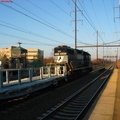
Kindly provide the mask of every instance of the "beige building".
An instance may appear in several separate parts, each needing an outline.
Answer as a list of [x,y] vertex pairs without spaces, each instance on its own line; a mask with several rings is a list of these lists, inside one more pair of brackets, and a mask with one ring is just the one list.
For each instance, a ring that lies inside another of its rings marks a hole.
[[36,49],[26,49],[27,51],[27,56],[26,57],[28,61],[32,61],[36,59],[38,59],[38,57],[41,57],[42,61],[43,59],[44,54],[43,56],[44,52],[42,50]]
[[14,46],[10,46],[9,48],[4,48],[0,49],[0,58],[4,56],[5,55],[8,57],[6,58],[10,58],[12,55],[11,51],[13,47],[14,49]]
[[[42,50],[36,49],[26,49],[27,51],[26,55],[26,59],[29,61],[33,61],[33,60],[37,59],[38,55],[39,56],[43,59],[44,53]],[[4,56],[5,55],[6,55],[8,59],[12,57],[13,57],[12,50],[18,47],[15,46],[11,46],[8,48],[4,48],[0,49],[0,58]],[[16,58],[18,56],[19,58],[20,55],[16,55]]]

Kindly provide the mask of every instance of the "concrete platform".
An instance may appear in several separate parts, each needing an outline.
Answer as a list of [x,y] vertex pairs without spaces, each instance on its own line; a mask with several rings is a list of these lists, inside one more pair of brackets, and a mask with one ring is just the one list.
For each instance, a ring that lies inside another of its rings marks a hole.
[[[118,77],[118,71],[120,71],[120,70],[116,69],[113,72],[113,73],[106,87],[101,96],[97,102],[97,103],[88,120],[120,120],[120,95],[119,93],[119,98],[117,98],[117,92],[120,93],[120,91],[119,91],[120,89],[118,89],[116,88],[118,87],[117,84],[119,80],[120,82],[120,77]],[[118,106],[119,103],[119,108]],[[120,73],[119,74],[120,76]]]
[[[36,80],[32,80],[32,82],[26,82],[26,79],[29,79],[27,78],[22,81],[22,84],[18,84],[18,80],[16,81],[12,81],[14,82],[8,85],[4,85],[4,87],[2,88],[0,88],[0,100],[8,99],[21,96],[24,95],[29,94],[38,90],[40,90],[48,87],[52,85],[56,85],[59,81],[66,78],[65,76],[53,76],[55,77],[46,78],[48,79]],[[36,77],[32,77],[35,79],[36,79]]]

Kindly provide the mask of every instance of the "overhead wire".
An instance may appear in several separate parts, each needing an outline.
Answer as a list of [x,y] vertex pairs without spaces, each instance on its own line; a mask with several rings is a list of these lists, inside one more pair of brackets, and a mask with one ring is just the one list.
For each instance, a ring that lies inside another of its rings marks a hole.
[[[79,13],[80,11],[81,15],[82,16],[84,11],[86,11],[86,12],[90,19],[90,16],[86,8],[84,8],[84,10],[79,10],[81,11],[78,10]],[[85,37],[86,35],[86,32],[83,28],[82,31],[83,32],[85,33]],[[84,28],[86,28],[84,29],[88,28],[88,26],[86,27],[84,23]],[[90,34],[87,34],[88,35],[89,35],[89,39],[92,37],[90,35]],[[87,29],[88,32],[89,33],[89,30]],[[80,41],[79,38],[78,41]],[[93,44],[88,44],[91,45]],[[83,8],[83,6],[81,7]],[[80,4],[80,1],[79,2]],[[81,5],[82,5],[82,4],[81,3]],[[79,17],[79,16],[78,15],[78,17]],[[79,19],[78,20],[79,22]],[[91,40],[92,40],[93,39],[91,39]]]
[[[115,6],[116,8],[115,1],[113,0],[111,0],[111,2],[113,10],[113,15],[114,27],[114,28],[117,33],[117,25],[115,21]],[[117,40],[117,34],[115,34],[116,38]]]
[[[80,2],[81,1],[78,1],[81,7],[86,14],[86,15],[83,13],[82,12],[82,16],[84,16],[84,17],[93,29],[96,33],[97,30],[90,18],[88,14]],[[76,6],[79,12],[80,11],[82,10],[78,7],[78,6],[77,4]],[[74,1],[72,0],[73,4],[75,5]],[[80,40],[78,38],[77,40],[80,42]],[[90,44],[85,44],[88,45],[92,45]],[[87,17],[85,16],[87,15]],[[81,41],[81,43],[82,43],[82,42]]]
[[35,3],[30,1],[30,0],[27,0],[29,4],[30,4],[37,8],[41,11],[42,11],[48,15],[53,17],[54,18],[55,18],[61,22],[64,23],[69,24],[67,22],[59,18],[53,14],[43,9],[39,6],[35,4],[33,4]]
[[102,31],[103,31],[98,18],[97,15],[97,14],[94,7],[92,2],[91,1],[91,5],[95,15],[96,19],[101,30]]
[[112,32],[113,33],[114,33],[110,23],[110,21],[106,7],[105,2],[104,0],[103,0],[103,4],[105,11],[108,22],[110,28]]
[[[46,23],[54,28],[56,29],[54,30],[59,30],[59,32],[65,33],[64,31],[52,24],[44,19],[42,18],[44,17],[41,17],[28,10],[25,8],[14,2],[13,4],[14,4],[19,7],[31,14],[36,17],[40,19]],[[66,35],[67,35],[68,34],[66,34]]]
[[[114,31],[118,32],[117,31],[117,26],[115,20],[115,6],[116,8],[115,1],[113,0],[111,0],[111,6],[113,9],[113,19],[114,27]],[[116,37],[117,40],[117,35],[115,35]]]
[[48,0],[53,4],[59,9],[67,15],[71,17],[70,14],[69,14],[63,9],[54,2],[52,0]]
[[[0,20],[0,22],[2,22],[7,24],[9,25],[1,24],[0,25],[1,26],[2,26],[15,30],[25,33],[38,37],[49,40],[50,41],[56,42],[61,44],[65,44],[65,43],[55,40],[51,38],[49,38],[45,36],[43,36],[39,34],[33,32],[22,28],[11,24],[5,22]],[[10,27],[10,25],[11,25],[11,26]]]
[[36,21],[37,22],[46,26],[56,31],[58,31],[58,32],[63,34],[71,38],[75,38],[74,37],[59,29],[55,28],[52,26],[48,24],[37,19],[29,15],[18,10],[14,8],[3,3],[0,3],[1,4],[9,8],[10,9],[11,9],[29,18]]
[[[67,15],[70,15],[67,13],[60,7],[54,2],[51,0],[50,1],[57,7]],[[90,45],[92,44],[81,42],[80,41],[78,42],[86,45]]]
[[[52,24],[47,21],[44,21],[44,18],[43,20],[44,22],[41,21],[29,15],[16,9],[12,7],[9,9],[13,8],[12,9],[16,11],[17,10],[17,12],[18,12],[36,21],[42,24],[46,25],[46,26],[51,28],[52,27],[52,29],[57,30],[61,33],[61,31],[59,31],[59,29],[54,26],[53,27]],[[84,13],[83,15],[86,20],[95,31],[97,31],[97,28],[96,27],[90,18],[88,14],[87,16],[88,12],[87,14],[86,10],[83,11],[85,11],[85,15]],[[77,8],[80,10],[79,6],[77,4]],[[2,25],[2,24],[0,25],[8,27],[7,25]],[[70,35],[69,38],[71,36],[71,38],[75,38],[73,37]],[[62,31],[62,35],[64,32],[65,31]],[[31,12],[32,13],[31,11],[27,11],[30,13]],[[11,27],[12,30],[12,26],[8,26]],[[53,2],[54,1],[50,0],[51,1]],[[15,28],[16,30],[18,29],[16,28]],[[56,5],[59,7],[57,4]],[[79,2],[80,4],[80,1]],[[54,2],[54,3],[55,3],[56,2]],[[74,3],[74,2],[73,1],[73,3]],[[2,4],[3,4],[3,3],[2,2]],[[17,3],[17,5],[18,5],[18,4]],[[20,7],[21,7],[21,6],[20,5]],[[25,9],[24,8],[24,10],[25,10]],[[27,10],[27,9],[26,8],[26,10]],[[35,13],[33,13],[33,14],[34,14]],[[36,17],[37,17],[37,16],[36,15]],[[22,32],[22,29],[21,30]],[[24,31],[24,30],[23,29],[23,31]],[[26,32],[27,32],[27,31],[26,30]],[[100,36],[99,35],[99,37],[100,37]],[[103,39],[102,38],[102,40],[103,40]],[[57,41],[56,40],[56,42],[57,42]]]
[[[79,0],[78,2],[82,8],[85,13],[84,15],[84,13],[82,14],[83,16],[89,24],[93,29],[95,31],[97,31],[97,29],[90,18],[86,11],[80,2]],[[76,5],[79,10],[81,9],[77,6],[79,5]],[[74,4],[75,4],[73,0],[72,0]],[[86,14],[86,15],[85,16],[85,14]]]
[[69,37],[74,38],[72,36],[68,34],[64,31],[52,24],[39,16],[30,11],[25,8],[24,8],[16,3],[14,1],[14,5],[15,4],[21,8],[28,12],[36,17],[37,17],[45,22],[49,25],[53,27],[54,28],[56,28],[54,29],[61,33]]
[[39,43],[43,45],[52,46],[56,46],[52,44],[49,44],[35,40],[26,38],[13,35],[6,33],[0,32],[0,35],[9,36],[10,37],[19,39],[28,41],[33,42],[37,43],[36,42],[39,44]]
[[104,0],[103,0],[103,4],[105,11],[106,15],[109,25],[109,26],[111,30],[111,26],[109,18],[106,7]]
[[[93,29],[96,33],[98,30],[87,13],[86,11],[80,2],[80,1],[78,1],[83,10],[84,10],[85,14],[83,13],[82,15],[83,15],[83,16],[89,24]],[[103,42],[104,41],[103,38],[99,34],[98,35]],[[77,7],[80,10],[79,6],[78,5],[76,5]],[[74,1],[72,0],[75,5]],[[86,14],[86,15],[85,14]]]
[[[11,9],[15,11],[28,17],[32,19],[38,21],[36,22],[40,22],[40,23],[45,25],[58,31],[60,32],[62,31],[58,30],[59,29],[55,28],[54,27],[40,21],[22,12],[12,7],[6,5],[2,3],[2,4]],[[11,27],[11,26],[0,24],[0,25],[11,28],[12,29],[13,29],[23,32],[33,34],[33,33],[26,31],[28,32],[15,28]],[[36,16],[36,15],[26,9],[15,3],[14,4],[20,7],[30,13]],[[75,38],[71,36],[66,34],[67,33],[62,32],[62,33],[72,38]],[[47,37],[45,37],[41,36],[39,37],[45,38]],[[84,44],[86,44],[85,42]],[[35,34],[34,33],[34,35],[35,35]],[[37,36],[38,36],[38,35],[37,34]],[[49,38],[47,38],[47,39],[48,39]],[[54,39],[54,41],[55,41],[55,40]],[[57,42],[57,41],[56,40],[56,42]]]
[[[50,1],[61,10],[64,12],[65,11],[56,4],[56,3],[51,0]],[[92,45],[88,43],[85,43],[78,40],[80,39],[76,39],[80,42],[79,43],[86,45]],[[70,14],[68,14],[65,12],[68,16]],[[69,4],[70,8],[72,7],[70,6]],[[65,0],[65,2],[66,2],[66,1]]]
[[120,40],[115,40],[117,41],[108,42],[110,43],[104,43],[107,44],[116,43],[120,42]]
[[70,1],[71,0],[67,1],[64,0],[66,4],[68,4],[71,9],[71,12],[73,8],[74,7],[70,6]]

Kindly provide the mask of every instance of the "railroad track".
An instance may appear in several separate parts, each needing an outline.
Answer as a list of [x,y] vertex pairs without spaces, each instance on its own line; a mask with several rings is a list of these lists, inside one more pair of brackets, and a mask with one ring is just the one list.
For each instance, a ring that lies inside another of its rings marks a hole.
[[96,97],[99,93],[110,76],[114,68],[112,65],[110,68],[106,70],[96,78],[89,83],[78,91],[69,97],[53,108],[52,108],[44,114],[42,116],[38,117],[38,119],[36,120],[49,120],[47,119],[52,120],[79,120],[77,119],[81,120],[83,119],[85,115],[88,110],[88,107],[89,109],[91,104],[92,104]]

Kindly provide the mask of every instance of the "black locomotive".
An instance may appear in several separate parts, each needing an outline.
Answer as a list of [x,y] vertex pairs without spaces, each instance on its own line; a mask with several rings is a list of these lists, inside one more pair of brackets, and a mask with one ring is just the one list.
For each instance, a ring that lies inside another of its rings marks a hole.
[[67,74],[75,73],[80,74],[77,72],[84,72],[84,71],[88,72],[92,71],[91,59],[91,55],[89,53],[82,50],[74,49],[70,47],[66,46],[57,46],[59,47],[55,47],[54,50],[54,62],[57,64],[62,65],[66,65],[67,67]]

